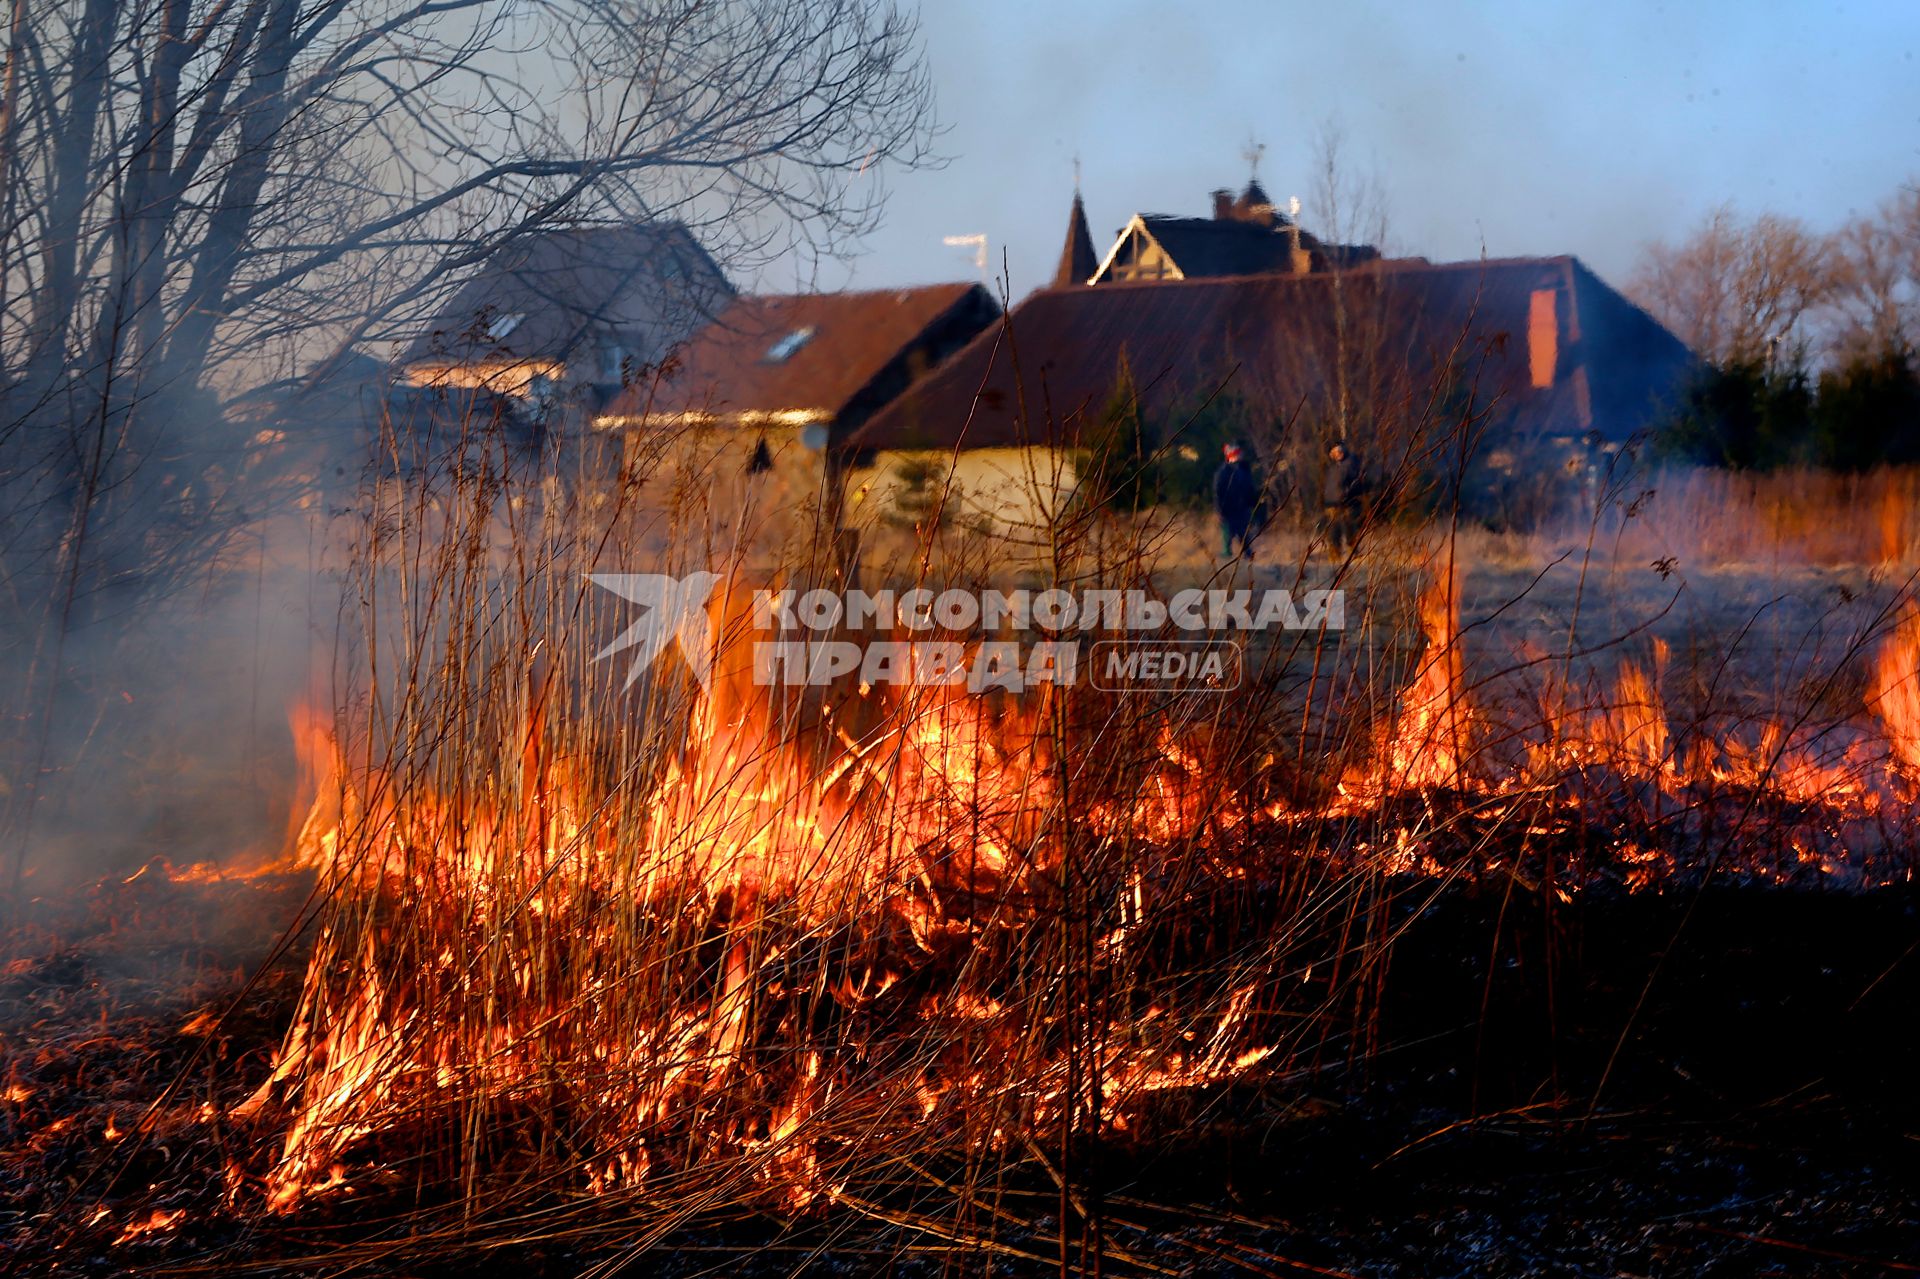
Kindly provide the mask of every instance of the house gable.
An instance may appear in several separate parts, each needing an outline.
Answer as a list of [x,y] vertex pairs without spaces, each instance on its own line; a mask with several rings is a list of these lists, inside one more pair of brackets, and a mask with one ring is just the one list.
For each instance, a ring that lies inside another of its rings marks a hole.
[[1135,214],[1122,231],[1087,283],[1094,284],[1145,279],[1185,279],[1180,267],[1152,231],[1143,215]]
[[1298,202],[1283,214],[1257,182],[1250,182],[1237,198],[1227,189],[1212,192],[1213,209],[1211,217],[1189,217],[1137,213],[1122,230],[1088,283],[1107,284],[1147,280],[1163,281],[1263,274],[1306,274],[1348,269],[1379,260],[1379,253],[1373,246],[1328,244],[1305,232],[1293,218]]

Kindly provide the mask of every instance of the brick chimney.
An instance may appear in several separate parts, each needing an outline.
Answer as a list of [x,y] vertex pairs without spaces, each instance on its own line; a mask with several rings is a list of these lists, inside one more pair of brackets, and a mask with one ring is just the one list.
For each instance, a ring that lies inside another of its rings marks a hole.
[[1236,215],[1234,205],[1234,194],[1228,189],[1218,189],[1211,192],[1213,207],[1213,218],[1217,221],[1235,220]]
[[1302,275],[1312,273],[1312,256],[1303,246],[1301,230],[1297,223],[1290,221],[1284,226],[1290,242],[1289,265],[1293,274]]

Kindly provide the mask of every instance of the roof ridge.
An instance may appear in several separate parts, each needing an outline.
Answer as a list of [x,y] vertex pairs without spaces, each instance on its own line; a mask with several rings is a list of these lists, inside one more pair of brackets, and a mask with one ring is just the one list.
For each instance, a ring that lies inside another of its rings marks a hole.
[[982,287],[976,281],[952,281],[929,284],[822,291],[783,293],[742,293],[735,295],[735,302],[773,301],[821,298],[854,298],[906,293],[929,293],[946,290],[962,291]]
[[[1541,267],[1580,262],[1574,254],[1561,254],[1546,256],[1518,256],[1438,262],[1415,258],[1381,258],[1344,270],[1299,274],[1265,271],[1155,279],[1108,280],[1099,285],[1100,289],[1175,288],[1198,289],[1210,286],[1218,287],[1254,281],[1270,281],[1289,284],[1330,280],[1343,275],[1407,274],[1526,266]],[[1054,292],[1052,288],[1042,288],[1037,292]],[[1210,223],[1212,219],[1194,219]]]

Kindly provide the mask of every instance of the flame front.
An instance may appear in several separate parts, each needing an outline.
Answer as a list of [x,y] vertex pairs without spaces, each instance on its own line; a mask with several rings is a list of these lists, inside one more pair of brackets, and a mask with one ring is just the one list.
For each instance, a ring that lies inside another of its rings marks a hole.
[[[1676,732],[1662,693],[1669,653],[1624,662],[1598,710],[1573,708],[1561,680],[1535,726],[1506,725],[1469,690],[1457,582],[1447,576],[1420,595],[1423,648],[1410,680],[1325,809],[1304,813],[1256,795],[1260,777],[1218,778],[1205,731],[1076,720],[1062,693],[993,700],[951,688],[843,691],[798,700],[747,688],[724,653],[716,689],[678,720],[681,748],[651,774],[604,750],[563,751],[535,695],[511,730],[513,766],[428,787],[394,767],[349,769],[337,744],[311,750],[331,766],[294,844],[300,862],[318,867],[331,903],[275,1073],[247,1109],[285,1114],[284,1135],[264,1193],[277,1210],[352,1188],[351,1168],[426,1149],[446,1166],[413,1171],[472,1186],[522,1155],[562,1161],[586,1191],[677,1195],[676,1203],[755,1195],[789,1212],[841,1195],[859,1167],[945,1136],[971,1149],[1008,1149],[1058,1126],[1125,1132],[1149,1097],[1272,1068],[1287,1060],[1285,1003],[1317,981],[1310,923],[1355,882],[1310,870],[1335,858],[1387,875],[1459,873],[1441,847],[1451,809],[1379,826],[1406,796],[1452,794],[1484,829],[1514,828],[1523,843],[1556,821],[1612,822],[1611,864],[1629,889],[1657,885],[1673,866],[1653,833],[1737,790],[1779,804],[1820,804],[1828,824],[1883,820],[1920,770],[1920,622],[1909,623],[1882,651],[1872,704],[1893,752],[1890,767],[1863,765],[1858,732],[1839,747],[1778,724],[1718,738]],[[1203,916],[1226,957],[1205,989],[1176,980],[1177,920]],[[1850,828],[1825,841],[1808,827],[1786,841],[1791,869],[1833,873]],[[1348,845],[1290,834],[1345,814],[1377,824]],[[1910,872],[1866,857],[1849,872],[1883,878]],[[1224,925],[1221,903],[1263,903]]]

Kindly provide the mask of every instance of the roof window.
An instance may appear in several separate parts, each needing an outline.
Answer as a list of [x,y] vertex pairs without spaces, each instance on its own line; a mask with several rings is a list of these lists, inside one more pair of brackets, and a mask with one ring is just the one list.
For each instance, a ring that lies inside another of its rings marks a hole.
[[811,340],[817,334],[814,326],[804,326],[789,333],[774,343],[766,352],[765,361],[769,363],[781,363],[787,361]]

